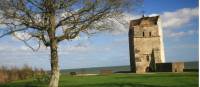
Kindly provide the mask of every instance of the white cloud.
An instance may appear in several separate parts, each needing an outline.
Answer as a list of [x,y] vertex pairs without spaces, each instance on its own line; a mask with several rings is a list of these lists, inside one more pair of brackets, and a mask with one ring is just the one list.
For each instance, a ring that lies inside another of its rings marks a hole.
[[194,30],[190,30],[188,31],[178,31],[180,32],[167,31],[165,33],[167,37],[177,37],[175,38],[180,37],[196,34],[194,33],[196,33],[198,32]]
[[77,45],[73,46],[70,46],[63,49],[62,47],[61,50],[61,51],[70,52],[83,52],[88,51],[92,48],[90,46],[84,45]]
[[163,25],[163,28],[168,29],[172,29],[180,27],[190,22],[193,18],[198,17],[199,13],[198,15],[198,7],[194,8],[186,8],[180,9],[176,11],[172,12],[164,12],[161,16],[163,23],[162,21]]
[[[169,12],[164,12],[161,14],[160,14],[162,20],[162,24],[164,29],[173,29],[181,27],[190,22],[191,22],[191,20],[197,17],[198,17],[199,13],[198,15],[198,7],[194,8],[183,8],[175,11]],[[141,15],[137,15],[126,13],[124,13],[124,17],[118,19],[121,21],[122,21],[124,22],[120,22],[118,21],[113,19],[113,24],[112,28],[113,26],[112,34],[117,35],[123,33],[127,33],[129,29],[129,24],[130,20],[132,20],[137,19],[141,17]],[[158,14],[154,13],[147,16],[151,16],[149,17],[160,15]],[[179,33],[180,37],[182,34],[183,33],[185,34],[185,32],[180,32]]]
[[11,38],[14,40],[22,39],[23,40],[29,39],[31,36],[30,34],[23,32],[15,32],[13,37]]
[[[180,39],[180,37],[192,35],[196,33],[198,31],[194,31],[197,29],[190,29],[183,31],[184,30],[180,30],[178,31],[173,29],[182,29],[179,27],[183,27],[187,24],[189,24],[191,23],[189,22],[194,23],[190,21],[193,20],[191,19],[198,18],[199,13],[198,12],[198,7],[194,7],[196,8],[185,8],[179,9],[175,11],[170,12],[168,11],[169,12],[164,12],[161,14],[160,15],[160,16],[162,20],[162,25],[164,26],[162,26],[164,30],[165,36],[170,37],[177,37],[175,38],[179,37]],[[155,16],[160,14],[150,14],[149,16],[152,17],[150,16]]]
[[113,35],[118,35],[123,33],[127,33],[129,29],[129,25],[131,20],[137,19],[141,17],[140,15],[134,15],[127,13],[122,14],[125,15],[116,19],[110,19],[111,21],[109,22],[113,22],[111,24],[112,29],[111,32]]
[[150,14],[149,17],[158,16],[160,14]]
[[23,45],[23,46],[20,47],[20,50],[25,50],[23,51],[30,50],[30,48],[28,48],[28,47]]

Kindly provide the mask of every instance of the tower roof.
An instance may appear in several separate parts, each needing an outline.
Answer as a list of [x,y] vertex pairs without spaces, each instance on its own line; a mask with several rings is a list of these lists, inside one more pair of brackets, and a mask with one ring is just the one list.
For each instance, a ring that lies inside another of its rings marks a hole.
[[132,22],[130,22],[132,26],[140,25],[141,21],[146,20],[148,20],[154,23],[154,24],[158,24],[157,23],[159,16],[154,16],[150,17],[146,16],[146,18],[144,15],[143,17],[138,19],[132,20],[130,21]]

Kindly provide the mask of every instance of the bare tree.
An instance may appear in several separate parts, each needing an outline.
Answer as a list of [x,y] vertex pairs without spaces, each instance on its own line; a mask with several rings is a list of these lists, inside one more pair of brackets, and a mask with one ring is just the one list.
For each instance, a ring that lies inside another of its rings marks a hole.
[[[37,50],[27,43],[30,39],[35,38],[39,44],[43,44],[47,47],[50,47],[51,55],[51,78],[49,83],[49,87],[58,87],[59,77],[59,71],[58,56],[57,47],[58,43],[64,40],[68,40],[73,39],[78,36],[81,32],[86,34],[90,34],[99,31],[109,29],[107,24],[111,18],[115,18],[121,15],[123,11],[127,11],[127,9],[131,8],[137,2],[141,2],[141,0],[0,0],[0,15],[1,19],[0,21],[1,27],[0,31],[1,33],[0,37],[7,35],[12,35],[16,37],[20,40],[24,42],[27,46],[34,50]],[[17,31],[22,33],[27,34],[26,38],[21,38],[16,35]],[[38,49],[41,46],[39,45]]]

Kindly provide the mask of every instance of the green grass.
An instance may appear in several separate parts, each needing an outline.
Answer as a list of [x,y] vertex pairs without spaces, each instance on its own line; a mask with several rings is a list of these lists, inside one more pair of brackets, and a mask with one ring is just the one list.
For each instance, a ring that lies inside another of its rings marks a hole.
[[[83,77],[62,75],[60,79],[60,81],[59,86],[62,87],[198,87],[198,73],[152,73],[148,74],[116,74],[104,76],[85,76]],[[26,80],[16,81],[14,82],[2,85],[0,85],[2,87],[47,87],[47,84],[45,83],[39,83],[30,79]]]

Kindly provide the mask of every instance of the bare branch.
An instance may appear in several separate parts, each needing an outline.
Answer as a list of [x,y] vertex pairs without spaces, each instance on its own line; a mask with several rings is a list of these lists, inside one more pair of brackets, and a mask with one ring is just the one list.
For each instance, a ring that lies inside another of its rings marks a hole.
[[[57,41],[58,43],[63,40],[68,39],[66,40],[73,39],[77,36],[78,36],[78,34],[82,31],[88,31],[85,29],[89,29],[87,28],[95,22],[95,21],[99,21],[101,19],[107,18],[105,17],[110,15],[108,15],[109,13],[109,8],[105,8],[107,9],[104,9],[101,11],[93,15],[92,15],[84,20],[80,21],[73,21],[74,22],[70,24],[73,24],[73,26],[67,29],[65,29],[64,34],[64,35],[57,37]],[[72,32],[70,31],[73,31],[73,29],[76,31]],[[75,27],[78,26],[80,27]],[[73,19],[75,20],[75,18]]]
[[0,35],[0,38],[4,37],[4,36],[12,34],[19,31],[23,31],[27,29],[25,28],[21,29],[15,30],[8,31],[10,32],[5,33],[2,35]]
[[33,51],[38,51],[40,49],[41,45],[41,43],[39,39],[38,41],[38,47],[36,48],[32,47],[28,42],[31,38],[31,37],[27,39],[26,40],[19,37],[14,33],[13,32],[13,36],[24,43],[24,44],[28,47]]
[[[62,28],[63,30],[63,35],[58,36],[54,36],[57,41],[57,43],[58,43],[63,40],[68,40],[73,39],[78,36],[80,32],[84,32],[88,34],[89,36],[90,30],[93,30],[100,31],[101,29],[99,28],[105,28],[105,26],[96,25],[103,20],[104,20],[111,17],[119,15],[124,9],[123,9],[131,1],[127,0],[115,1],[111,0],[59,0],[43,0],[39,1],[35,0],[7,0],[5,1],[1,1],[4,3],[0,3],[0,8],[2,15],[2,19],[6,21],[1,24],[9,25],[14,24],[11,26],[26,26],[26,28],[22,29],[10,29],[5,33],[0,36],[0,38],[7,35],[12,34],[15,32],[21,31],[25,31],[29,29],[36,30],[37,34],[33,33],[30,33],[31,36],[43,42],[45,46],[50,46],[50,42],[51,41],[46,38],[51,38],[50,36],[55,34],[56,33],[56,29]],[[64,14],[67,13],[64,17],[60,17],[56,18],[55,17],[60,14]],[[51,18],[55,18],[54,22],[56,23],[54,27],[52,24]],[[49,32],[51,29],[51,35],[49,36]],[[45,35],[44,32],[47,32],[48,34]],[[65,27],[62,26],[67,26]]]
[[42,7],[40,4],[42,4],[36,1],[38,0],[33,1],[35,0],[27,0],[27,1],[42,11],[45,9],[43,8]]
[[[46,47],[50,46],[50,41],[45,38],[45,36],[44,32],[40,32],[39,34],[30,34],[32,38],[33,37],[34,37],[38,39],[43,42]],[[47,38],[47,35],[46,36]]]

